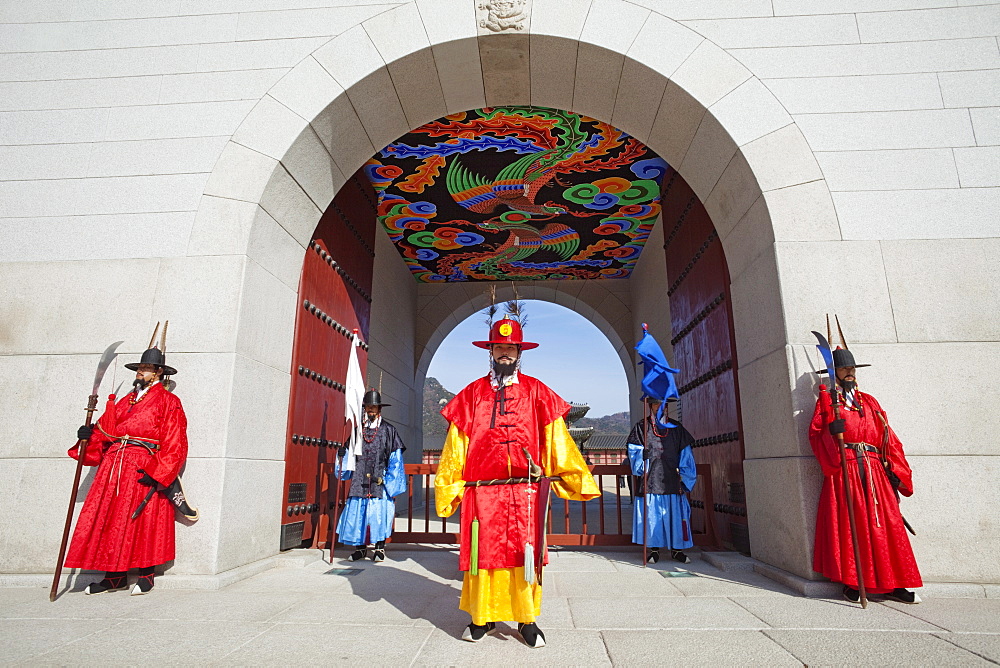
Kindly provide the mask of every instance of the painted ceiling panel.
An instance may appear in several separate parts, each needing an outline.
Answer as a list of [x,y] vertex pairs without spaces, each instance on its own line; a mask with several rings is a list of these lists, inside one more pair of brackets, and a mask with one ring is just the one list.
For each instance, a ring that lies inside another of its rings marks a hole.
[[535,107],[493,107],[455,114],[421,126],[380,151],[364,168],[378,195],[379,220],[418,282],[621,278],[629,276],[660,210],[660,186],[668,165],[640,141],[603,122],[571,112]]

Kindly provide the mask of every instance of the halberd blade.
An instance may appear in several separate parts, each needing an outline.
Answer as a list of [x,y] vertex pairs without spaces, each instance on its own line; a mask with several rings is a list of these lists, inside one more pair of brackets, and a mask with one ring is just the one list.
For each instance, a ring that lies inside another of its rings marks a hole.
[[96,395],[100,385],[107,370],[110,366],[117,354],[116,350],[124,341],[119,341],[111,344],[103,353],[96,372],[92,395]]

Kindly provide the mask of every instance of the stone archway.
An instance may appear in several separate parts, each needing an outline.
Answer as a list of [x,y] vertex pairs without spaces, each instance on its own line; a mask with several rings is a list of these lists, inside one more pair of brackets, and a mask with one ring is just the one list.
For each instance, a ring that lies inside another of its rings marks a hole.
[[[714,43],[656,12],[616,0],[582,3],[536,0],[517,30],[496,34],[478,24],[473,3],[455,1],[405,3],[335,37],[288,73],[254,108],[228,143],[208,182],[192,234],[192,255],[246,254],[246,268],[232,297],[239,306],[234,331],[236,352],[276,369],[289,368],[296,280],[312,230],[344,181],[380,147],[424,122],[457,111],[497,104],[542,105],[570,109],[606,120],[641,140],[679,170],[706,206],[725,248],[730,269],[747,447],[748,497],[751,524],[780,527],[777,531],[755,532],[757,558],[808,577],[808,530],[814,508],[801,455],[807,453],[791,414],[795,403],[786,312],[803,296],[792,289],[796,279],[779,268],[776,243],[840,239],[833,203],[811,150],[787,113],[758,79]],[[288,409],[279,401],[233,391],[231,411],[253,414],[257,420],[283,424]],[[249,529],[262,540],[244,561],[266,556],[276,541],[262,538],[278,526],[263,512]]]

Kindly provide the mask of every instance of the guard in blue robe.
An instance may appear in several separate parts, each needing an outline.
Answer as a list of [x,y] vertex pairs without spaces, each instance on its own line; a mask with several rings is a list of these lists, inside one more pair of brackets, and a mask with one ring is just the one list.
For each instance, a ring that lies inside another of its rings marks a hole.
[[[656,563],[659,559],[659,548],[669,549],[674,560],[683,563],[690,563],[690,558],[681,550],[694,546],[690,520],[691,510],[687,495],[693,488],[697,477],[692,448],[694,438],[679,422],[666,418],[669,427],[660,425],[655,417],[660,402],[650,402],[651,416],[633,426],[628,438],[628,456],[635,479],[636,496],[645,496],[645,503],[633,503],[633,543],[643,545],[643,522],[646,518],[646,542],[650,549],[648,560]],[[644,473],[648,466],[648,491],[644,487]],[[647,435],[650,443],[646,447]]]
[[380,393],[373,389],[364,394],[363,403],[365,414],[359,438],[349,445],[340,472],[340,479],[352,480],[346,504],[337,524],[337,533],[341,543],[358,547],[349,559],[353,561],[365,559],[373,542],[372,561],[379,562],[385,560],[385,542],[392,532],[395,515],[395,497],[407,490],[407,483],[403,459],[404,445],[395,427],[381,417],[381,408],[390,404],[382,404]]

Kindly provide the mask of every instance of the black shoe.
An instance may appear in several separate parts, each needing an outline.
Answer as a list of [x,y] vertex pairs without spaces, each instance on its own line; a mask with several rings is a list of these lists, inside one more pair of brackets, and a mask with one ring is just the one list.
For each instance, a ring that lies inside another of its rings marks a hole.
[[860,603],[860,594],[859,590],[850,587],[845,585],[842,591],[843,597],[848,601],[855,603]]
[[920,598],[916,593],[903,588],[895,588],[892,592],[885,594],[885,597],[892,600],[907,604],[916,604],[921,602]]
[[496,627],[494,622],[488,622],[484,625],[477,625],[471,622],[463,632],[462,639],[471,642],[479,642],[488,635],[493,635],[496,631]]
[[374,549],[372,556],[372,561],[377,563],[385,560],[385,549]]
[[676,561],[682,563],[687,564],[691,563],[691,559],[682,551],[678,550],[671,550],[671,557]]
[[85,588],[84,593],[89,595],[113,591],[122,590],[127,588],[127,580],[125,572],[108,572],[100,582],[90,584]]
[[545,646],[545,636],[533,621],[532,623],[518,623],[518,631],[527,645],[532,648],[540,648]]
[[147,594],[151,591],[154,585],[154,576],[153,572],[148,574],[141,574],[132,589],[130,595],[134,596]]
[[349,558],[353,562],[362,560],[366,558],[367,554],[367,546],[360,546],[353,552]]
[[660,555],[659,554],[659,550],[654,548],[650,550],[647,558],[647,562],[658,563]]

